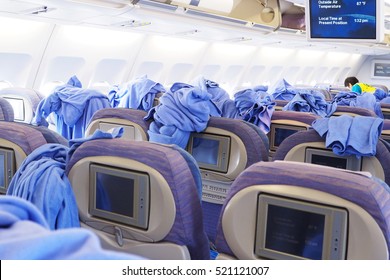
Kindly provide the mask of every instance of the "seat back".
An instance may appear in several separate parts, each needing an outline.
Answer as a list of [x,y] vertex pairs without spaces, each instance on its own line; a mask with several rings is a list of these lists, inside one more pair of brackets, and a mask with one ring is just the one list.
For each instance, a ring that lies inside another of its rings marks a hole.
[[340,86],[334,85],[329,87],[329,92],[332,98],[333,99],[338,93],[343,92],[350,92],[350,89],[347,87],[339,85]]
[[377,88],[381,89],[386,93],[390,92],[389,91],[387,86],[380,84],[371,84],[371,86]]
[[152,259],[209,259],[208,238],[204,232],[200,200],[201,185],[200,174],[195,162],[185,151],[175,146],[168,146],[142,141],[129,141],[122,139],[101,139],[86,142],[79,146],[70,159],[66,171],[74,191],[79,211],[80,222],[83,227],[91,229],[99,236],[104,247],[109,249],[136,254]]
[[315,120],[321,117],[314,114],[301,112],[285,111],[275,111],[271,119],[270,131],[268,135],[270,145],[269,150],[270,156],[272,157],[284,139],[298,131],[302,130],[306,130],[310,128],[314,120]]
[[381,103],[380,106],[381,106],[381,110],[383,114],[384,119],[390,119],[390,104],[386,103]]
[[93,134],[97,129],[105,131],[117,127],[123,127],[124,131],[122,138],[130,140],[148,140],[148,136],[147,132],[150,122],[144,120],[145,115],[146,117],[147,112],[140,110],[125,108],[105,108],[96,112],[92,117],[87,127],[85,134],[86,137]]
[[202,133],[192,133],[186,150],[194,157],[198,164],[201,171],[203,188],[202,207],[204,215],[204,223],[209,239],[213,242],[215,238],[216,227],[222,204],[231,185],[234,180],[241,172],[254,163],[260,161],[268,161],[268,142],[265,135],[259,128],[241,120],[217,117],[210,117],[207,128]]
[[291,136],[282,143],[274,155],[273,160],[279,160],[314,163],[347,169],[355,171],[364,171],[369,172],[374,176],[385,181],[388,185],[390,182],[390,154],[384,143],[378,141],[376,148],[376,152],[375,156],[363,156],[359,158],[353,155],[349,156],[339,156],[333,153],[331,149],[326,148],[325,139],[323,138],[314,130],[300,131]]
[[381,133],[381,138],[390,144],[390,120],[386,119],[384,119],[383,124],[382,130]]
[[320,93],[324,96],[325,100],[330,101],[332,98],[331,94],[329,92],[326,88],[317,87],[309,86],[298,86],[295,88],[299,91],[301,89],[306,91],[309,90],[319,93]]
[[336,110],[333,114],[333,116],[339,116],[345,114],[347,114],[353,116],[364,116],[377,117],[377,116],[374,111],[364,108],[348,106],[337,106]]
[[0,121],[0,163],[3,168],[0,168],[0,193],[6,193],[9,184],[16,171],[21,165],[26,156],[28,155],[37,148],[48,143],[57,143],[67,145],[67,141],[59,135],[52,131],[44,127],[36,127],[28,124],[11,122],[4,121]]
[[217,258],[224,259],[376,259],[389,259],[390,237],[390,191],[388,185],[378,179],[362,173],[351,172],[334,168],[302,163],[277,161],[279,162],[259,162],[246,169],[235,181],[224,204],[218,227],[216,245],[220,254]]
[[0,120],[9,121],[14,121],[14,113],[13,108],[6,98],[0,97]]
[[27,123],[31,123],[32,120],[35,115],[37,107],[39,103],[43,98],[41,93],[33,89],[17,87],[11,88],[5,88],[0,90],[0,96],[6,99],[11,105],[13,109],[14,113],[14,121],[19,122]]

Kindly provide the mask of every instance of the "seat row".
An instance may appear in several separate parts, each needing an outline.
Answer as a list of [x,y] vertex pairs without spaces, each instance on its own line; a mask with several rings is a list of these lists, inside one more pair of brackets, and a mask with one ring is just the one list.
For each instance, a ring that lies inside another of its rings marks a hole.
[[[238,177],[244,176],[246,170],[253,165],[268,165],[280,163],[268,163],[268,138],[256,127],[243,121],[221,118],[211,118],[205,132],[192,134],[187,149],[190,155],[175,146],[160,145],[146,142],[132,142],[124,139],[96,140],[83,143],[70,158],[67,167],[67,173],[71,181],[79,209],[80,220],[83,226],[93,229],[107,248],[132,252],[151,258],[208,258],[208,240],[212,241],[220,251],[221,234],[228,235],[221,226],[224,218],[226,205],[230,199],[225,198],[231,194]],[[146,112],[129,109],[104,109],[95,114],[87,130],[87,136],[93,134],[94,129],[107,129],[120,126],[124,128],[125,136],[146,140],[148,124],[143,118]],[[114,206],[129,195],[133,202],[133,208],[126,205]],[[117,191],[116,185],[133,186],[128,190]],[[225,251],[231,256],[241,258],[241,254]],[[295,167],[289,163],[285,170],[272,174],[274,175]],[[282,177],[279,185],[286,185],[286,177]],[[167,193],[166,197],[159,188],[164,186]],[[162,217],[168,217],[170,221],[162,222]],[[254,254],[255,258],[268,257],[262,255]],[[200,209],[200,216],[192,217],[193,213],[199,213]],[[163,177],[165,184],[157,180]],[[202,224],[208,237],[203,233]],[[383,185],[377,182],[383,189],[387,191]],[[202,202],[198,198],[202,192]],[[259,212],[251,212],[257,217]],[[132,218],[137,214],[137,222]],[[278,259],[280,256],[267,256]],[[303,200],[312,201],[305,196]],[[179,209],[188,210],[179,213]],[[191,229],[201,230],[195,233]],[[261,238],[256,235],[255,241]],[[381,229],[387,229],[382,224]],[[145,186],[140,190],[139,185]],[[245,215],[239,219],[246,219]],[[221,247],[226,249],[226,244]]]

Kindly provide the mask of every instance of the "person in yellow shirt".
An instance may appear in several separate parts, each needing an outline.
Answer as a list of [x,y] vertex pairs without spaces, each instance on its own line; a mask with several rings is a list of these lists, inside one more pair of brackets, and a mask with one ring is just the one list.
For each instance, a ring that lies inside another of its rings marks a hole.
[[373,94],[376,92],[376,88],[370,85],[364,83],[360,83],[358,79],[355,77],[347,77],[344,82],[344,85],[349,88],[350,88],[351,91],[360,94],[365,93],[369,93]]

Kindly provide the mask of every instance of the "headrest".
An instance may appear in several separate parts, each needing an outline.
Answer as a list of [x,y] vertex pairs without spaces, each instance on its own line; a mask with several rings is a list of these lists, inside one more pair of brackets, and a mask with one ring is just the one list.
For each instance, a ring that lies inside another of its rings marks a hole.
[[290,120],[300,122],[305,124],[309,126],[311,126],[312,122],[317,119],[321,117],[315,114],[302,112],[288,111],[275,111],[272,116],[271,121],[271,122],[281,120]]
[[30,102],[31,106],[34,111],[39,103],[44,97],[41,93],[33,89],[27,88],[18,87],[15,87],[11,88],[5,88],[0,90],[0,96],[13,97],[23,97],[28,101]]
[[260,129],[253,125],[247,122],[241,120],[219,117],[210,117],[207,127],[213,127],[223,129],[232,133],[238,136],[244,144],[247,152],[247,162],[246,167],[247,167],[254,163],[262,160],[267,162],[268,158],[268,151],[267,146],[268,140],[265,134]]
[[[292,162],[277,161],[275,162],[260,162],[253,165],[244,171],[234,182],[223,206],[222,213],[229,207],[229,204],[237,194],[242,198],[242,191],[253,186],[262,186],[261,191],[258,189],[251,189],[259,194],[260,192],[268,193],[277,192],[281,195],[294,193],[293,188],[297,187],[329,194],[342,199],[364,209],[362,216],[366,211],[378,225],[387,245],[387,251],[390,247],[390,188],[383,182],[373,177],[357,172],[352,172],[339,169],[309,164]],[[222,221],[223,216],[221,214],[216,243],[219,250],[229,254],[233,254],[227,243],[223,232]],[[362,236],[356,237],[360,233],[350,231],[349,235],[361,240],[348,240],[355,244],[360,242],[360,246],[362,241]],[[256,198],[254,198],[253,205],[256,206]],[[254,197],[254,193],[249,193],[250,197]],[[316,201],[317,197],[312,197],[312,201]],[[361,251],[361,247],[355,250]],[[302,190],[301,194],[306,192]],[[349,224],[355,223],[355,220]],[[352,251],[348,253],[352,255]]]
[[56,132],[44,126],[35,126],[27,124],[23,124],[25,125],[33,128],[41,133],[43,133],[42,134],[46,141],[46,143],[54,143],[61,144],[65,146],[68,146],[69,144],[68,140]]
[[[288,137],[279,147],[273,157],[273,160],[285,160],[286,155],[296,147],[301,146],[310,146],[310,143],[323,143],[322,149],[325,149],[325,139],[320,136],[314,129],[309,130],[300,131]],[[387,148],[383,142],[378,141],[376,148],[376,153],[375,158],[379,161],[380,167],[383,171],[383,173],[380,177],[377,173],[376,176],[382,179],[387,183],[390,183],[390,154]],[[373,164],[369,164],[369,166],[365,165],[362,167],[362,171],[369,171],[364,168],[371,168],[370,172],[374,172],[373,168],[377,168]],[[369,159],[372,157],[366,157]],[[305,162],[303,160],[300,162]]]
[[384,119],[383,123],[383,127],[382,131],[385,130],[390,130],[390,120],[386,119]]
[[148,130],[150,122],[149,121],[145,121],[144,118],[146,116],[147,112],[140,110],[125,108],[104,108],[99,110],[92,116],[92,117],[89,123],[90,124],[95,121],[101,119],[113,118],[124,119],[132,122],[137,124],[142,127],[142,128],[145,132]]
[[337,106],[336,110],[333,115],[348,114],[353,115],[366,116],[377,117],[376,113],[375,112],[365,108],[356,107],[346,106]]
[[[93,163],[99,163],[111,168],[130,169],[149,174],[151,185],[149,224],[149,228],[144,230],[125,227],[125,231],[130,232],[131,236],[138,236],[142,241],[153,242],[165,241],[187,246],[192,259],[209,259],[208,242],[204,232],[199,194],[201,187],[200,173],[188,164],[187,159],[182,156],[177,147],[173,148],[169,146],[142,141],[130,141],[122,139],[102,139],[85,142],[75,151],[68,163],[66,172],[75,190],[76,198],[78,202],[80,215],[88,216],[88,208],[79,200],[86,196],[89,190],[81,190],[89,186],[80,186],[73,183],[81,177],[90,177],[85,174],[79,174],[84,166],[88,166]],[[172,201],[166,197],[172,197]],[[112,225],[114,222],[106,222]]]
[[0,136],[1,138],[14,143],[22,149],[26,155],[30,154],[34,150],[40,146],[47,143],[46,140],[40,131],[31,126],[27,126],[23,124],[13,122],[9,122],[1,121],[0,124]]
[[14,121],[14,113],[13,109],[11,105],[5,98],[1,97],[0,98],[0,120],[9,121],[11,122]]
[[[23,99],[24,107],[22,108],[24,116],[23,122],[30,123],[35,114],[38,105],[40,101],[44,98],[42,94],[34,89],[18,87],[11,88],[5,88],[0,90],[0,97],[6,98],[10,101],[17,99]],[[14,114],[16,120],[18,115]],[[14,111],[15,113],[15,108]]]

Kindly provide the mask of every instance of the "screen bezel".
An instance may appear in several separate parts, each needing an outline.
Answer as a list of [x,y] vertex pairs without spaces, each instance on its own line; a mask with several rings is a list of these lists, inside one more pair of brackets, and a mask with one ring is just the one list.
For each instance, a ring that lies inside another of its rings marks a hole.
[[187,150],[192,156],[193,152],[193,144],[195,138],[201,138],[209,140],[214,140],[219,142],[218,154],[217,165],[212,164],[208,164],[203,162],[197,162],[200,169],[215,171],[221,173],[227,173],[229,165],[230,157],[230,153],[231,141],[230,136],[222,135],[207,133],[191,133],[187,146]]
[[[147,229],[149,224],[150,186],[150,179],[148,174],[134,170],[115,168],[108,166],[92,163],[89,167],[90,176],[89,193],[89,212],[93,217],[107,220],[111,222],[118,222],[125,225],[143,229]],[[96,207],[96,201],[97,173],[100,173],[134,180],[133,218],[131,217],[103,210]]]
[[376,10],[376,31],[374,39],[370,38],[354,38],[332,37],[313,37],[312,35],[311,20],[313,16],[311,9],[311,3],[318,4],[318,1],[312,0],[306,0],[306,20],[305,18],[306,24],[306,34],[307,40],[312,41],[316,41],[339,42],[345,42],[349,43],[354,42],[382,42],[384,38],[384,16],[382,12],[384,9],[384,5],[383,0],[375,0]]
[[[276,146],[275,143],[276,130],[277,128],[281,129],[296,130],[296,132],[303,130],[307,130],[307,127],[305,126],[290,125],[274,123],[271,123],[271,125],[269,135],[270,150],[272,151],[276,151],[279,146]],[[283,142],[285,139],[282,141]]]
[[267,220],[268,218],[268,206],[271,205],[317,214],[325,216],[323,243],[323,249],[321,259],[326,260],[341,260],[346,259],[348,227],[348,209],[337,207],[296,199],[262,193],[258,195],[257,215],[255,249],[255,253],[259,258],[291,260],[298,259],[306,259],[304,257],[290,254],[285,252],[272,250],[266,247]]
[[15,173],[15,155],[14,150],[10,149],[2,148],[0,148],[0,155],[4,155],[4,171],[3,169],[4,175],[4,186],[0,186],[0,193],[2,194],[6,194],[8,189],[8,187]]
[[362,159],[352,155],[350,156],[341,156],[337,155],[330,150],[321,149],[317,148],[306,148],[305,151],[305,162],[313,164],[312,161],[312,156],[314,155],[318,155],[333,158],[339,158],[346,159],[346,170],[357,171],[361,171],[362,167]]
[[[14,121],[17,121],[24,122],[26,117],[25,106],[25,100],[22,98],[11,97],[7,96],[3,96],[4,99],[8,101],[13,109],[14,113]],[[13,105],[13,104],[16,105],[15,101],[20,102],[20,100],[22,104],[22,108],[21,112],[22,118],[17,118],[15,110],[15,108]]]
[[117,124],[112,123],[108,122],[99,121],[98,124],[98,128],[103,131],[105,132],[109,132],[111,129],[118,128],[123,128],[123,133],[121,137],[122,138],[131,140],[135,140],[136,138],[135,127],[131,125]]

